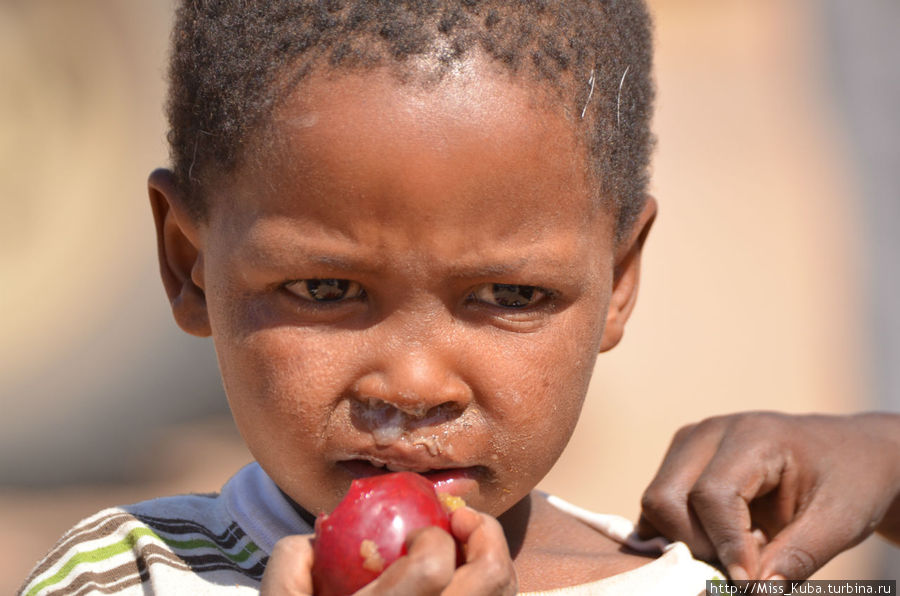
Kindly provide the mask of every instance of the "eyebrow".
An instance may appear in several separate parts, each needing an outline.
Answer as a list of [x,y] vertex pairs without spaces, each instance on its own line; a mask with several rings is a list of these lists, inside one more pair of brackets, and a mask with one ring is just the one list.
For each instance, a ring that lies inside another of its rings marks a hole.
[[364,258],[359,255],[344,255],[322,252],[294,244],[290,246],[280,245],[263,247],[255,245],[241,255],[240,260],[249,267],[261,269],[271,268],[274,264],[290,266],[294,264],[302,264],[306,266],[316,266],[337,271],[377,273],[385,268],[381,258],[375,261]]
[[331,254],[315,254],[303,253],[304,259],[313,263],[319,265],[340,270],[372,270],[376,268],[371,265],[356,259],[348,258]]
[[[394,265],[381,253],[368,250],[357,250],[341,241],[335,242],[322,241],[310,238],[295,239],[281,243],[247,244],[239,259],[249,267],[260,269],[268,269],[274,267],[311,266],[333,271],[372,275],[383,274]],[[532,245],[526,254],[496,254],[483,257],[461,253],[444,270],[446,275],[459,279],[486,279],[510,276],[526,270],[537,268],[543,273],[563,271],[569,262],[565,255],[554,254],[554,250],[541,250],[540,245]]]
[[[257,247],[241,260],[251,267],[261,268],[270,267],[272,262],[280,261],[286,263],[301,263],[338,271],[359,272],[370,274],[378,274],[391,266],[381,258],[371,260],[360,255],[348,256],[310,251],[305,250],[301,247],[279,247],[275,251]],[[450,276],[458,278],[486,278],[514,274],[534,264],[540,259],[520,257],[510,262],[494,263],[451,264],[447,271]],[[555,266],[556,258],[548,265]],[[541,259],[542,265],[547,263]]]
[[450,274],[455,277],[466,278],[476,278],[501,276],[518,272],[524,269],[529,265],[534,263],[536,259],[530,259],[526,257],[519,257],[515,261],[503,263],[489,264],[457,265],[450,268]]

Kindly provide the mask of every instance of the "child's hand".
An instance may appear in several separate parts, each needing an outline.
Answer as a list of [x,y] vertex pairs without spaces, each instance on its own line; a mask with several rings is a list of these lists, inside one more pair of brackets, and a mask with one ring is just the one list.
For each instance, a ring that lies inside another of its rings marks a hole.
[[[411,594],[456,596],[471,595],[515,595],[517,587],[515,571],[502,528],[493,517],[463,507],[454,512],[451,519],[452,537],[441,529],[432,527],[412,532],[407,541],[407,554],[396,561],[375,580],[358,592],[358,596],[373,596],[383,594],[401,595]],[[261,588],[261,594],[273,596],[307,596],[313,594],[311,573],[313,556],[310,536],[290,536],[278,542],[268,562]],[[466,555],[464,564],[456,569],[456,544],[454,537],[464,548]]]
[[265,570],[260,589],[260,594],[264,596],[307,596],[313,594],[312,570],[313,554],[312,540],[313,534],[288,536],[277,542],[270,556]]
[[[373,596],[377,594],[441,594],[446,596],[485,595],[515,595],[517,587],[515,571],[502,528],[495,518],[464,507],[455,511],[451,518],[452,536],[437,528],[426,528],[413,533],[408,542],[408,554],[396,561],[376,580],[358,592],[359,596]],[[465,558],[464,564],[456,569],[456,544],[453,537],[464,546]]]
[[806,579],[835,555],[861,541],[875,531],[900,544],[900,416],[889,414],[866,414],[854,416],[794,416],[771,413],[745,413],[709,419],[681,429],[675,436],[658,473],[644,493],[639,531],[644,537],[660,533],[670,539],[684,541],[699,558],[721,561],[733,579],[784,577],[791,579]]

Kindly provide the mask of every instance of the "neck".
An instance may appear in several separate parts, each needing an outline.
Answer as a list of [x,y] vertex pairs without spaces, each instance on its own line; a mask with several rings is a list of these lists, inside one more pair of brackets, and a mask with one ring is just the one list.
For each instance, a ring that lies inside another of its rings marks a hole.
[[292,507],[298,514],[310,527],[314,528],[315,526],[316,516],[311,513],[302,507],[287,495],[284,491],[279,488],[279,491],[284,498],[290,503]]
[[525,542],[528,528],[531,520],[532,510],[532,499],[531,492],[512,507],[497,518],[503,528],[511,556],[514,560],[521,550]]

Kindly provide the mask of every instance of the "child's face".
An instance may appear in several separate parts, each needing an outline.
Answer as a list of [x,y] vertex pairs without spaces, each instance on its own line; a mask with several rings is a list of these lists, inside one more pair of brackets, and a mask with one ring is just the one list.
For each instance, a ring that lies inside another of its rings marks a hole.
[[604,325],[617,283],[613,217],[592,202],[583,149],[563,113],[533,106],[525,89],[476,60],[430,90],[403,84],[381,71],[310,76],[295,95],[277,110],[265,142],[247,149],[256,157],[213,191],[206,224],[182,226],[200,256],[192,276],[202,291],[229,402],[241,433],[260,464],[288,495],[313,513],[334,508],[354,477],[381,472],[381,466],[425,472],[479,509],[497,515],[525,496],[549,470],[567,443],[578,418],[596,354],[618,340],[604,335]]

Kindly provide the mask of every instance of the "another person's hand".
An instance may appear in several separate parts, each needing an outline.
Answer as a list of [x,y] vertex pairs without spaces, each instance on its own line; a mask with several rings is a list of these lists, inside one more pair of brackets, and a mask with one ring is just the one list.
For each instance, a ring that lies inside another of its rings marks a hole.
[[[356,593],[360,596],[393,595],[512,596],[517,592],[516,574],[502,528],[495,518],[464,507],[455,511],[450,519],[453,536],[438,528],[425,528],[412,533],[407,541],[407,554],[393,563],[374,581]],[[291,536],[279,541],[269,559],[260,590],[263,596],[307,596],[313,594],[311,571],[313,559],[311,536]],[[464,545],[465,563],[456,569],[456,546],[454,538]]]
[[795,415],[755,412],[711,418],[677,431],[658,473],[644,493],[639,533],[646,537],[658,534],[686,543],[698,558],[720,561],[733,579],[806,579],[835,555],[859,543],[875,530],[900,545],[900,415],[872,413],[849,416]]

